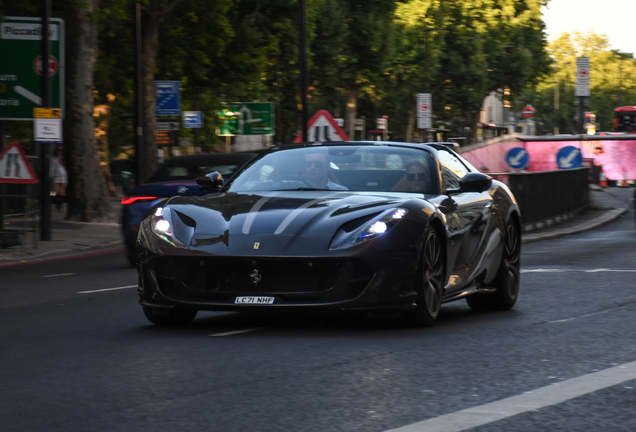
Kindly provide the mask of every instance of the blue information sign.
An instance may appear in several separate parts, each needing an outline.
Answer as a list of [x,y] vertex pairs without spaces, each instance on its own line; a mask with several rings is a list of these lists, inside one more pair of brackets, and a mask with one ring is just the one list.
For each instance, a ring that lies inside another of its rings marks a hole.
[[201,111],[183,111],[183,124],[184,128],[203,128],[203,115]]
[[155,115],[160,116],[177,116],[181,114],[180,99],[180,85],[179,81],[155,81],[156,95],[157,95],[156,102],[156,110]]
[[527,168],[530,159],[528,153],[526,149],[522,147],[515,147],[506,152],[506,161],[511,168],[516,169],[523,169]]
[[579,148],[572,146],[565,146],[558,151],[556,156],[557,160],[557,164],[560,169],[572,169],[581,167],[583,159],[582,154]]

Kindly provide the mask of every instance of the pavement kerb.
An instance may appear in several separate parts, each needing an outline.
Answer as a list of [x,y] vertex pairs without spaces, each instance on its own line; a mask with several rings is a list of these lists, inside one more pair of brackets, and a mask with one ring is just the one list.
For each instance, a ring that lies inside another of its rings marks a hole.
[[556,230],[552,232],[548,232],[522,235],[522,244],[527,243],[556,238],[579,233],[595,229],[610,222],[627,213],[627,209],[623,208],[609,209],[603,214],[595,218],[588,221],[569,228],[565,228],[561,230]]
[[121,240],[111,241],[100,245],[94,245],[81,248],[69,249],[58,249],[46,251],[36,255],[26,256],[18,251],[15,254],[20,256],[15,258],[9,257],[0,257],[0,267],[4,267],[30,263],[42,262],[77,257],[84,257],[99,254],[121,252],[125,250]]

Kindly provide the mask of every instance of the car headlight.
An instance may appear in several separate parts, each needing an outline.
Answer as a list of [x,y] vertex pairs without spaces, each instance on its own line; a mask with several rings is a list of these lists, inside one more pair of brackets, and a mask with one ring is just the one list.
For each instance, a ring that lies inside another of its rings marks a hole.
[[346,249],[373,239],[383,235],[390,231],[406,214],[409,210],[402,208],[398,208],[385,211],[365,223],[360,227],[348,233],[342,230],[338,232],[332,241],[330,246],[330,250]]
[[165,241],[176,247],[183,248],[188,247],[182,241],[178,239],[174,232],[175,226],[174,227],[172,212],[170,208],[158,207],[151,219],[151,228],[154,233]]

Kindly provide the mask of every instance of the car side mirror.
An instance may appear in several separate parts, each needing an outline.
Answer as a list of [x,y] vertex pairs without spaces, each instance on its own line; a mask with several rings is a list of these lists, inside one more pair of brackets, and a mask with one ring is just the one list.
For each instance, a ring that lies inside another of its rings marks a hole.
[[219,191],[222,186],[224,181],[222,176],[219,172],[215,171],[199,177],[196,180],[196,181],[201,191]]
[[460,192],[482,192],[487,190],[491,187],[493,178],[484,173],[472,172],[464,176],[460,181]]

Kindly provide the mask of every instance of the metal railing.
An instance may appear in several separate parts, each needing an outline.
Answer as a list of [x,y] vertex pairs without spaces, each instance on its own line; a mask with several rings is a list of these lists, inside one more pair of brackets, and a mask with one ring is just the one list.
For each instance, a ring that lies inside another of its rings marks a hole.
[[521,211],[523,224],[533,223],[584,210],[589,204],[589,170],[586,166],[578,169],[525,173],[492,174],[493,178],[505,180],[517,200]]

